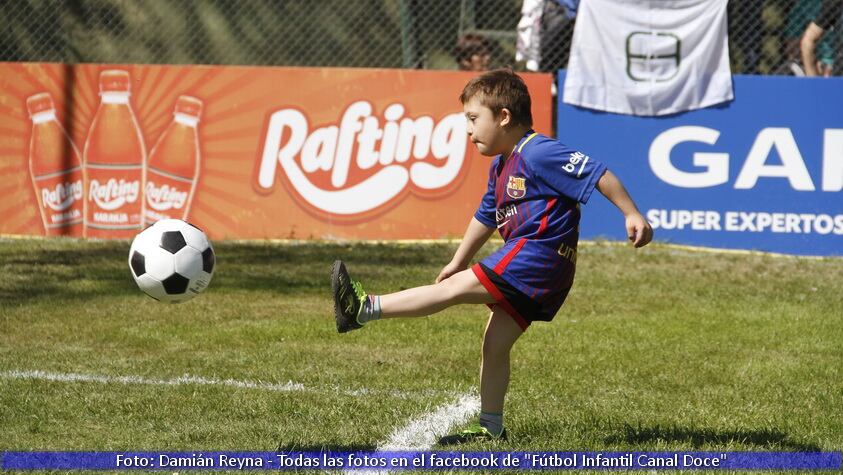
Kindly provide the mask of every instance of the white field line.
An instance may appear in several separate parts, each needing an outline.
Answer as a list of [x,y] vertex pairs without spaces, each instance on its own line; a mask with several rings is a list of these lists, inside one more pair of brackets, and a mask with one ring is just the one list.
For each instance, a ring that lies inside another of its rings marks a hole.
[[320,393],[331,392],[354,397],[366,394],[382,395],[405,399],[446,394],[442,392],[432,391],[416,392],[386,391],[367,389],[351,389],[307,387],[303,384],[290,381],[283,383],[273,383],[258,381],[247,381],[228,379],[224,380],[188,375],[170,379],[153,379],[136,376],[109,376],[74,373],[59,373],[36,370],[26,371],[13,370],[0,372],[0,379],[29,379],[71,383],[134,384],[160,386],[201,385],[216,386],[224,386],[237,388],[263,390],[278,392],[307,392]]
[[[421,416],[394,430],[386,440],[378,444],[376,451],[383,452],[387,451],[430,450],[439,437],[445,435],[453,427],[463,423],[480,410],[480,400],[475,394],[463,394],[453,402]],[[188,375],[171,379],[153,379],[136,376],[108,376],[74,373],[59,373],[36,370],[23,371],[14,370],[0,372],[0,379],[30,379],[72,383],[133,384],[163,386],[198,385],[222,386],[283,392],[305,391],[312,392],[325,392],[315,388],[306,388],[303,384],[290,381],[286,383],[272,383],[236,380],[230,379],[220,380]],[[365,389],[345,390],[333,388],[332,390],[351,396],[379,392]],[[415,393],[407,393],[396,391],[388,391],[389,395],[406,398],[426,394],[421,392]],[[361,475],[369,473],[383,475],[386,471],[372,471],[350,470],[346,472]],[[430,395],[440,395],[444,393],[431,391]]]
[[480,399],[474,394],[464,394],[452,403],[440,407],[434,411],[411,421],[402,427],[395,429],[387,440],[378,445],[378,451],[428,450],[435,444],[439,437],[446,435],[451,428],[466,421],[480,410]]
[[165,386],[198,385],[225,386],[250,389],[259,389],[278,392],[305,391],[304,385],[290,381],[286,383],[271,383],[231,380],[233,379],[219,380],[187,375],[171,379],[152,379],[136,376],[107,376],[73,373],[55,373],[36,370],[34,371],[10,371],[0,372],[0,378],[7,379],[31,379],[61,382],[91,382],[107,384],[111,383]]
[[[423,415],[394,430],[388,439],[378,444],[376,452],[398,451],[423,451],[430,450],[440,437],[445,435],[454,427],[465,422],[480,410],[480,400],[475,394],[464,394],[452,403],[440,407],[434,411]],[[344,473],[360,475],[383,475],[390,472],[386,470],[366,470],[348,469]]]

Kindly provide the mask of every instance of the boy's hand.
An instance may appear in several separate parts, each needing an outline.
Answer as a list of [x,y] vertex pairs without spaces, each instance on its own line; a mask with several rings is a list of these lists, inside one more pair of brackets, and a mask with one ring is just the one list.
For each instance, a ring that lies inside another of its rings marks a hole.
[[628,238],[632,243],[635,248],[643,247],[651,241],[653,237],[653,229],[641,213],[632,213],[626,217],[626,226]]
[[437,278],[436,277],[435,283],[438,283],[459,272],[467,268],[453,262],[449,262],[442,270]]

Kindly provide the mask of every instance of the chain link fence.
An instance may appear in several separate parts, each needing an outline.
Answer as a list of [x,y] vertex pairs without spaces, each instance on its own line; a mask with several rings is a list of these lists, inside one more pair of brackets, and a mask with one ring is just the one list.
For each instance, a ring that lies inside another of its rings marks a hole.
[[[525,65],[515,61],[516,32],[523,0],[93,0],[0,0],[4,27],[0,33],[0,61],[23,61],[172,64],[215,64],[450,69],[457,69],[459,55],[489,51],[488,67],[508,65],[521,70]],[[798,38],[819,7],[821,0],[732,0],[729,4],[730,49],[734,74],[793,74],[799,62]],[[574,21],[558,0],[544,0],[540,69],[547,71],[566,66]],[[840,60],[839,34],[828,36],[818,53],[823,61]]]

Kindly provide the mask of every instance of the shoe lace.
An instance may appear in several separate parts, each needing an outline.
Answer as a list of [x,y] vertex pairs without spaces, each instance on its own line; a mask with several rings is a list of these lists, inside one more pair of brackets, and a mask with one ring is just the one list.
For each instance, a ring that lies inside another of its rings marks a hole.
[[358,300],[362,300],[366,295],[361,283],[357,281],[351,280],[351,285],[354,292]]
[[466,435],[472,435],[487,434],[492,435],[484,427],[478,424],[472,424],[467,428],[462,431],[461,430],[461,434]]

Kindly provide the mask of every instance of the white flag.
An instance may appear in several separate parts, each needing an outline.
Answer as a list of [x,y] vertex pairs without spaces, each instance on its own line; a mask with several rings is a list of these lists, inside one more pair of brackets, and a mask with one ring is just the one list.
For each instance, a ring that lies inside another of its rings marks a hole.
[[610,112],[648,116],[658,116],[706,107],[734,99],[729,61],[727,26],[727,0],[581,0],[578,12],[563,96],[564,103]]

